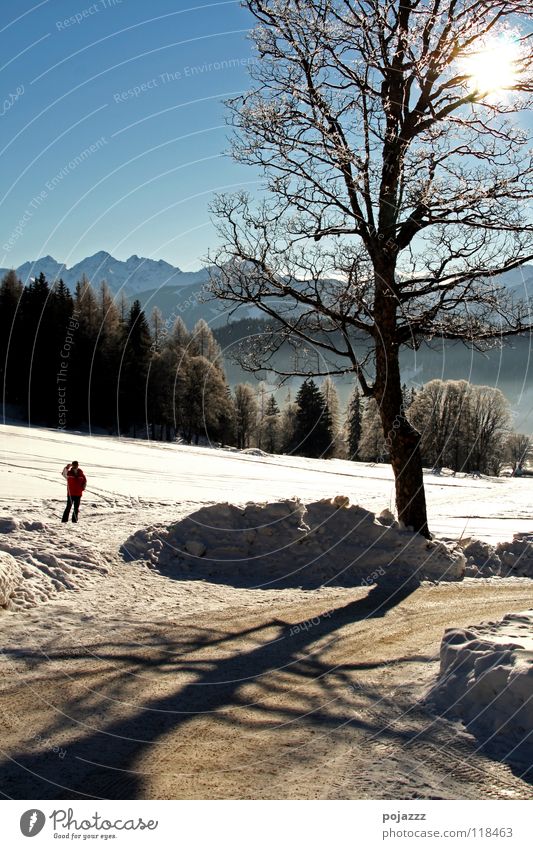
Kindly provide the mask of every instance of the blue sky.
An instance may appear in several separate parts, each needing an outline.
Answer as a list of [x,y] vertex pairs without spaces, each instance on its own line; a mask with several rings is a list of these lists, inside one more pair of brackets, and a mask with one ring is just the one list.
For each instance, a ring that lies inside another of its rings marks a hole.
[[252,58],[252,45],[246,37],[252,18],[237,2],[203,2],[199,0],[93,0],[22,0],[2,5],[0,13],[1,64],[1,94],[0,267],[11,267],[47,254],[70,265],[102,248],[122,260],[133,254],[164,259],[186,270],[196,269],[215,237],[207,208],[214,190],[255,186],[259,175],[226,157],[228,128],[224,123],[224,97],[248,88],[247,64]]

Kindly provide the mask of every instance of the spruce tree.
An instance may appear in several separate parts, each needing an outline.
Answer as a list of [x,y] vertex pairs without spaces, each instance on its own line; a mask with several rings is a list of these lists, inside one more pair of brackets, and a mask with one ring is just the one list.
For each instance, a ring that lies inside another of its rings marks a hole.
[[146,425],[146,395],[148,371],[151,357],[151,338],[146,318],[139,301],[135,300],[130,310],[128,321],[124,330],[124,342],[119,392],[120,410],[120,430],[126,432],[132,429],[133,437],[137,435],[138,428]]
[[53,340],[52,333],[51,313],[47,308],[50,291],[45,275],[41,272],[37,278],[31,281],[24,289],[21,303],[23,338],[19,338],[18,351],[22,379],[18,401],[22,403],[23,409],[29,423],[46,423],[47,402],[53,402],[51,394],[54,390],[50,375],[50,353]]
[[15,403],[17,388],[20,383],[19,366],[19,361],[17,356],[18,336],[21,330],[20,315],[20,309],[23,287],[14,270],[10,270],[5,275],[0,286],[0,390],[3,403]]
[[337,389],[334,380],[328,375],[322,383],[320,390],[323,397],[331,418],[331,429],[333,437],[333,442],[331,456],[339,457],[345,453],[343,434],[340,422],[340,404]]
[[118,378],[122,348],[122,329],[119,309],[110,291],[106,281],[101,281],[98,293],[98,337],[93,361],[91,385],[91,411],[95,424],[104,427],[111,433],[117,432],[118,427],[117,418],[117,404]]
[[353,392],[349,404],[347,422],[347,432],[349,456],[350,461],[358,459],[358,455],[361,438],[361,426],[362,422],[361,399],[357,386]]
[[281,419],[279,407],[273,394],[267,401],[265,409],[265,415],[262,427],[262,436],[261,445],[268,453],[278,453],[281,448]]
[[293,453],[309,457],[330,457],[333,450],[333,438],[331,416],[323,396],[319,389],[312,379],[307,379],[301,386],[296,399],[297,408],[295,432],[293,438]]
[[249,384],[239,384],[235,387],[234,394],[235,420],[235,431],[237,447],[240,449],[249,448],[256,431],[258,414],[258,407],[253,387]]

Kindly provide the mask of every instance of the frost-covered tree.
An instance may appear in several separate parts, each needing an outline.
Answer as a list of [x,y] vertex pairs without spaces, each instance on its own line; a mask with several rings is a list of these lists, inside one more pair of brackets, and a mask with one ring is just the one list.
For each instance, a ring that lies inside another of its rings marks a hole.
[[190,335],[184,322],[180,315],[175,320],[170,334],[167,340],[167,344],[172,345],[176,348],[184,350],[186,349],[190,341]]
[[192,356],[201,356],[213,363],[217,362],[220,357],[220,348],[215,338],[211,329],[205,320],[200,319],[193,328],[188,346],[188,353]]
[[286,454],[291,452],[294,441],[294,437],[296,426],[296,421],[298,409],[297,404],[292,400],[292,396],[289,389],[281,414],[280,429],[280,449],[282,453]]
[[469,420],[472,443],[469,454],[469,462],[470,470],[482,472],[488,474],[499,474],[504,460],[505,444],[509,432],[511,420],[508,401],[499,389],[486,386],[473,386],[470,402],[470,411]]
[[260,381],[257,387],[256,394],[257,410],[256,433],[256,441],[257,445],[261,450],[263,447],[263,437],[267,405],[268,401],[267,394],[267,387],[264,381]]
[[383,462],[387,456],[388,448],[386,444],[383,429],[382,422],[376,400],[373,398],[367,398],[364,404],[364,409],[361,422],[361,435],[359,443],[358,452],[359,459],[366,462]]
[[499,389],[486,386],[474,386],[465,381],[451,381],[433,380],[420,389],[407,413],[421,434],[421,446],[424,462],[434,467],[448,466],[455,471],[478,471],[489,474],[497,474],[503,461],[505,444],[510,422],[508,403]]
[[181,361],[180,375],[183,381],[182,405],[180,410],[181,428],[187,444],[194,441],[197,445],[201,438],[220,441],[227,430],[227,422],[232,417],[231,400],[228,394],[227,385],[223,371],[203,356],[193,356]]
[[[253,89],[228,103],[235,132],[233,154],[237,161],[257,167],[266,175],[266,199],[256,202],[243,193],[216,198],[214,205],[223,244],[213,259],[212,292],[232,304],[252,303],[273,320],[264,351],[246,351],[243,361],[248,368],[277,367],[273,352],[298,339],[315,355],[300,359],[300,375],[353,373],[364,395],[376,399],[395,477],[398,518],[424,535],[429,535],[418,433],[405,414],[399,356],[402,346],[416,347],[436,337],[481,345],[530,329],[529,307],[515,302],[495,277],[533,259],[531,132],[523,118],[532,104],[533,82],[529,30],[533,15],[530,0],[244,0],[256,26],[253,34],[258,60],[251,68]],[[353,338],[368,340],[367,353],[362,355]]]
[[152,351],[157,353],[161,351],[166,340],[167,334],[167,329],[164,317],[160,309],[155,305],[150,316],[150,328],[152,340]]

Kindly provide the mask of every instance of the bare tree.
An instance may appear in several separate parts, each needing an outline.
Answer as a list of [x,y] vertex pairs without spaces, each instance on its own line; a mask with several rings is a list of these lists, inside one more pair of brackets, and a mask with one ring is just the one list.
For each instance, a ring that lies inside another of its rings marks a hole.
[[[257,24],[253,36],[259,59],[252,69],[254,89],[228,103],[234,131],[233,156],[240,162],[260,167],[265,175],[267,194],[259,203],[242,194],[218,197],[213,204],[223,242],[215,256],[211,287],[216,296],[234,303],[252,303],[274,320],[263,350],[249,348],[243,362],[251,369],[274,364],[279,347],[297,338],[307,349],[305,359],[292,371],[306,375],[354,373],[365,396],[376,398],[394,472],[398,517],[421,533],[429,536],[418,434],[406,417],[402,400],[399,349],[439,337],[483,345],[530,328],[527,308],[513,302],[494,276],[533,259],[533,241],[529,202],[533,192],[530,139],[523,123],[512,119],[531,107],[532,77],[529,32],[533,11],[527,0],[244,0]],[[367,355],[353,338],[368,340]]]

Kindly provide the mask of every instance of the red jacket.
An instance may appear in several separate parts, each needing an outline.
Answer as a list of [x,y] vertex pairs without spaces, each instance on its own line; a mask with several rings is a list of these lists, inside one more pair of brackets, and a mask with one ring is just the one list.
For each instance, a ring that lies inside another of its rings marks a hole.
[[68,469],[68,471],[63,470],[63,473],[67,481],[68,494],[72,496],[81,496],[86,486],[87,480],[82,470],[79,466],[76,474],[73,469]]

